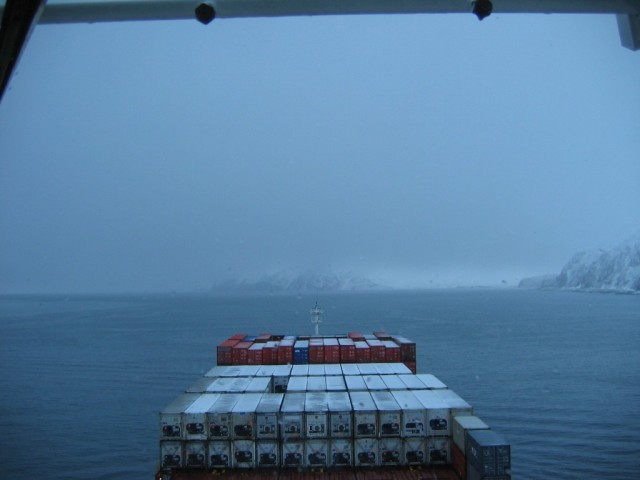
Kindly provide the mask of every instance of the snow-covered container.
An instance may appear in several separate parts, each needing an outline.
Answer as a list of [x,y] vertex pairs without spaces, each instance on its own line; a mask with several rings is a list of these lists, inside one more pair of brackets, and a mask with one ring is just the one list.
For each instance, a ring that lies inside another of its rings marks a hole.
[[450,411],[448,404],[440,397],[435,394],[436,390],[425,390],[412,391],[414,394],[423,405],[427,411],[427,436],[451,436]]
[[348,467],[353,466],[353,441],[350,439],[332,439],[330,445],[331,450],[329,459],[331,467]]
[[182,415],[187,408],[201,395],[197,393],[188,393],[179,396],[166,406],[160,413],[160,435],[161,439],[180,439],[182,436]]
[[380,430],[379,431],[379,437],[385,437],[400,436],[401,432],[401,409],[391,393],[387,391],[372,391],[371,395],[375,403],[378,410]]
[[368,390],[365,382],[363,377],[359,375],[350,375],[348,376],[344,376],[344,380],[348,391],[364,391]]
[[410,390],[398,390],[390,392],[400,407],[402,412],[401,435],[404,437],[417,437],[424,436],[426,429],[426,410],[423,405]]
[[451,448],[450,437],[427,437],[428,459],[428,463],[433,465],[450,464],[451,462]]
[[478,417],[471,415],[460,415],[453,418],[452,423],[452,438],[455,445],[460,449],[462,453],[466,455],[466,442],[467,432],[471,430],[484,430],[489,429],[488,425]]
[[283,441],[286,440],[303,438],[305,429],[304,425],[305,393],[285,393],[280,411],[280,421],[281,429],[280,434]]
[[230,438],[232,427],[232,408],[239,399],[240,395],[234,394],[221,394],[217,401],[210,407],[207,413],[207,421],[209,429],[209,436],[210,440],[226,440]]
[[231,444],[227,441],[208,441],[208,468],[225,469],[231,467]]
[[185,466],[188,468],[206,468],[206,443],[203,441],[184,441],[185,461]]
[[277,468],[279,465],[279,445],[277,441],[258,441],[256,444],[256,448],[257,468]]
[[353,435],[352,412],[352,407],[350,398],[348,392],[329,392],[327,395],[327,403],[329,410],[329,435],[333,438],[349,438]]
[[305,412],[306,438],[328,438],[328,428],[329,410],[327,402],[327,392],[307,392],[305,395]]
[[283,467],[298,468],[304,466],[304,441],[300,440],[290,440],[284,439],[281,444],[281,461]]
[[237,440],[232,442],[231,441],[232,447],[233,459],[232,464],[234,468],[255,468],[256,464],[255,459],[255,442],[252,440]]
[[179,441],[160,441],[160,463],[163,468],[177,468],[184,467],[183,454],[183,443]]
[[381,438],[379,441],[379,452],[380,464],[383,466],[395,466],[403,464],[403,442],[402,438],[396,437],[391,437],[389,438]]
[[404,463],[407,465],[423,465],[427,463],[427,439],[424,437],[408,437],[404,439]]
[[263,395],[256,409],[256,437],[259,439],[272,439],[274,440],[278,438],[279,412],[284,396],[282,393],[268,393]]
[[365,437],[377,437],[378,433],[378,410],[376,404],[368,391],[361,392],[349,392],[353,413],[354,435],[356,438]]
[[210,408],[219,398],[221,394],[214,394],[206,393],[199,396],[184,412],[182,420],[184,439],[189,440],[205,440],[208,438],[207,425],[207,413]]
[[307,439],[305,443],[305,466],[312,468],[320,468],[328,466],[329,444],[329,440],[325,438],[319,438],[315,439]]
[[256,409],[262,397],[263,393],[244,393],[238,400],[232,409],[232,424],[233,428],[232,435],[232,439],[239,440],[251,440],[255,439],[256,433],[255,425],[256,423]]
[[356,467],[370,467],[380,465],[378,453],[378,439],[372,438],[356,438],[354,441],[354,461]]

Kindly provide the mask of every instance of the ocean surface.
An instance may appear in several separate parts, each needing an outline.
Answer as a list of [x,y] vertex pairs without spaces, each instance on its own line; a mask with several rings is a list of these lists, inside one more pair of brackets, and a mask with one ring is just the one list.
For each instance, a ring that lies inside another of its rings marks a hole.
[[[412,338],[418,345],[418,371],[433,374],[473,405],[477,414],[512,444],[512,473],[514,479],[632,479],[640,476],[640,296],[572,292],[473,289],[321,295],[318,301],[325,311],[321,333],[385,330]],[[220,297],[199,295],[131,296],[1,296],[0,303],[0,477],[15,479],[151,479],[158,462],[158,411],[215,365],[216,344],[235,333],[312,333],[309,314],[316,297],[279,295]]]

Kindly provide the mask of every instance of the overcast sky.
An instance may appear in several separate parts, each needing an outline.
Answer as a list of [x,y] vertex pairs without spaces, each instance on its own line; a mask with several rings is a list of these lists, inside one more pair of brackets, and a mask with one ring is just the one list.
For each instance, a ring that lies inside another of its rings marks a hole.
[[208,288],[216,279],[253,276],[282,269],[352,271],[392,285],[515,282],[523,276],[557,272],[575,251],[614,244],[640,231],[640,54],[620,47],[615,16],[493,15],[480,23],[472,14],[218,20],[206,27],[193,21],[37,26],[0,107],[0,292],[184,291]]

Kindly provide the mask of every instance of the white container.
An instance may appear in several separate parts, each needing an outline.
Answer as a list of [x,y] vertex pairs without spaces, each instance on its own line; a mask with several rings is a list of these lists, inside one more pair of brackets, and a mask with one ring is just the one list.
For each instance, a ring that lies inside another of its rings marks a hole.
[[239,377],[233,379],[229,387],[228,392],[231,393],[242,393],[246,391],[246,389],[250,383],[252,378],[250,377]]
[[380,428],[379,429],[379,437],[399,437],[401,433],[401,411],[400,407],[390,392],[375,391],[370,393],[375,403],[378,410]]
[[271,377],[253,377],[250,381],[246,388],[245,392],[250,393],[262,393],[271,392],[272,388],[272,381]]
[[411,371],[405,364],[401,363],[393,363],[389,364],[392,369],[394,374],[409,374],[413,373]]
[[236,367],[240,370],[239,371],[238,375],[234,375],[234,376],[241,377],[251,377],[256,376],[257,373],[261,366],[259,365],[242,365]]
[[160,441],[160,463],[163,468],[179,468],[184,467],[183,443],[179,441]]
[[358,367],[357,364],[341,364],[342,372],[342,374],[346,376],[349,375],[360,375],[360,372]]
[[354,436],[357,438],[366,437],[377,437],[379,428],[378,415],[377,407],[369,392],[349,392],[353,411]]
[[353,434],[352,407],[350,398],[348,392],[329,392],[327,395],[327,403],[329,410],[329,435],[333,438],[350,438]]
[[375,374],[369,375],[363,375],[363,379],[369,391],[379,391],[388,390],[387,386],[379,375]]
[[440,389],[447,388],[445,384],[432,374],[417,374],[416,377],[425,384],[427,389]]
[[207,388],[207,392],[212,393],[241,393],[245,391],[252,379],[248,377],[219,377]]
[[309,391],[322,392],[326,391],[326,381],[325,376],[308,376],[307,379],[306,390]]
[[440,397],[436,394],[437,390],[425,390],[412,391],[414,394],[427,410],[427,436],[451,436],[450,410],[448,404]]
[[291,371],[290,375],[291,377],[300,376],[308,376],[308,372],[309,366],[308,364],[295,364],[297,365],[293,365]]
[[231,442],[233,457],[232,463],[233,468],[255,468],[255,442],[252,440],[238,440]]
[[359,363],[357,364],[356,364],[359,370],[361,375],[377,375],[378,372],[375,366],[375,364],[369,363]]
[[395,373],[389,363],[375,363],[371,365],[375,367],[377,373],[380,375],[388,375],[393,374]]
[[305,466],[311,468],[322,468],[328,466],[329,446],[329,439],[308,439],[305,443]]
[[423,437],[404,438],[404,463],[407,465],[423,465],[427,463],[428,456],[427,455],[427,440]]
[[453,418],[452,423],[452,438],[455,445],[460,449],[462,453],[466,455],[466,435],[469,430],[482,430],[489,429],[489,426],[479,418],[475,416],[469,415],[465,416],[461,415]]
[[240,397],[232,409],[232,424],[233,428],[232,435],[232,439],[237,440],[254,440],[256,434],[255,430],[256,418],[255,411],[262,397],[263,393],[246,393],[239,396]]
[[182,436],[182,413],[201,395],[197,393],[187,393],[179,396],[166,406],[159,414],[160,420],[160,439],[180,439]]
[[363,391],[368,390],[364,378],[360,375],[351,375],[349,376],[345,376],[344,379],[346,385],[346,389],[350,392],[355,391]]
[[333,439],[330,443],[331,449],[329,458],[330,466],[337,467],[348,467],[353,466],[353,441],[350,439]]
[[451,412],[451,416],[464,415],[473,415],[473,407],[464,400],[456,393],[449,389],[438,389],[433,392],[446,403]]
[[402,413],[401,435],[404,437],[419,437],[425,435],[426,427],[426,409],[422,404],[410,390],[399,390],[397,391],[391,391],[391,393],[401,409]]
[[305,393],[285,393],[280,412],[280,438],[284,440],[297,439],[303,438],[305,429],[304,425]]
[[370,467],[380,465],[378,455],[378,440],[374,438],[356,438],[354,441],[354,462],[356,467]]
[[380,464],[383,466],[395,466],[404,464],[403,449],[403,440],[398,437],[393,437],[391,438],[381,438],[379,441],[379,452]]
[[211,369],[204,375],[207,377],[215,377],[224,376],[224,372],[226,371],[227,367],[228,366],[216,366]]
[[342,373],[342,368],[341,364],[325,364],[325,375],[328,376],[340,376],[344,373]]
[[279,465],[279,445],[277,441],[258,441],[256,444],[256,459],[258,468],[277,468]]
[[394,374],[387,375],[381,376],[382,381],[384,382],[388,390],[407,390],[407,386],[398,376]]
[[208,444],[208,468],[225,469],[231,467],[231,456],[232,458],[230,443],[226,441],[210,441]]
[[232,411],[233,407],[240,397],[236,394],[222,394],[214,404],[209,409],[207,413],[207,421],[209,428],[209,436],[210,440],[229,440],[232,428]]
[[412,374],[406,375],[399,375],[398,377],[404,382],[408,389],[415,390],[426,389],[425,385],[416,375]]
[[305,395],[305,414],[306,438],[328,438],[328,417],[327,392],[307,392]]
[[274,377],[288,377],[291,375],[292,365],[276,365],[273,374]]
[[427,437],[428,457],[428,463],[432,465],[451,464],[450,437]]
[[339,376],[326,376],[326,387],[327,391],[346,391],[346,385],[343,376]]
[[184,441],[185,463],[186,468],[197,468],[202,469],[206,467],[206,443],[203,441]]
[[309,364],[308,367],[308,375],[311,376],[324,376],[325,374],[324,364]]
[[304,441],[300,440],[284,440],[281,445],[281,461],[282,467],[289,468],[301,468],[304,464]]
[[209,377],[205,376],[200,378],[189,387],[185,392],[190,393],[206,393],[209,387],[218,377]]
[[215,402],[219,399],[220,395],[206,393],[197,398],[185,411],[182,417],[183,433],[183,438],[187,440],[205,440],[208,438],[207,419],[207,412]]
[[258,371],[257,371],[255,376],[258,377],[273,377],[277,366],[275,365],[260,365]]
[[274,440],[278,438],[279,414],[280,408],[285,394],[268,393],[263,395],[256,409],[256,437],[259,439],[270,439]]
[[288,383],[286,391],[291,393],[298,392],[298,393],[307,391],[307,387],[308,377],[304,376],[299,376],[295,377],[293,376],[288,379]]

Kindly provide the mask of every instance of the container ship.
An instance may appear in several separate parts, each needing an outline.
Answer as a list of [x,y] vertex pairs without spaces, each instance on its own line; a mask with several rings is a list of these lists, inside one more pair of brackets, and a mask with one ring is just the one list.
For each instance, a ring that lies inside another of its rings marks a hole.
[[399,478],[422,480],[510,480],[511,450],[509,444],[476,415],[469,404],[431,373],[417,373],[415,343],[406,338],[381,332],[366,334],[351,332],[340,335],[319,335],[318,330],[321,311],[317,305],[310,311],[317,330],[315,335],[236,334],[217,345],[217,364],[160,412],[158,480],[198,480],[214,476],[222,478],[254,478],[311,479],[321,475],[336,479],[378,480]]

